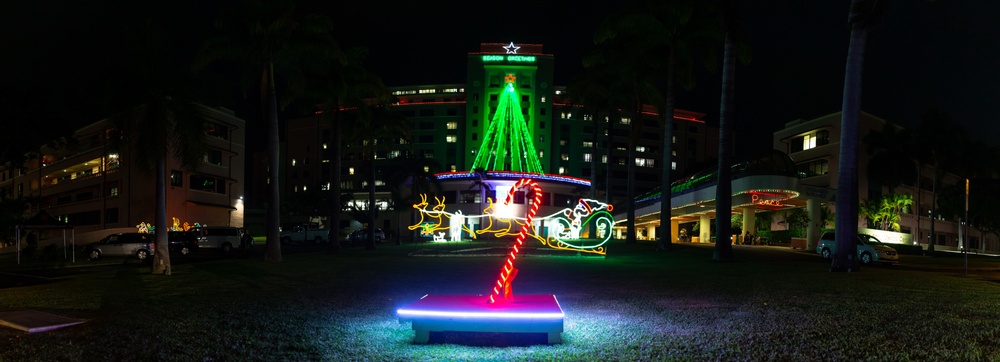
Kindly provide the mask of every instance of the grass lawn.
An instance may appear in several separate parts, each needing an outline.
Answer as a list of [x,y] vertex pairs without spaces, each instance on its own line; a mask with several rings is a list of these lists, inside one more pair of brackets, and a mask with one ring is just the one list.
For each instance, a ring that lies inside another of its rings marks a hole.
[[[0,361],[107,360],[171,360],[194,361],[245,360],[603,360],[921,360],[1000,361],[1000,284],[950,272],[916,271],[898,267],[868,267],[857,273],[831,273],[817,255],[803,252],[778,260],[761,251],[768,247],[736,247],[736,263],[713,263],[711,246],[680,244],[671,253],[655,252],[652,244],[627,245],[612,241],[609,258],[540,256],[517,258],[516,294],[555,294],[566,314],[562,345],[524,345],[510,336],[474,335],[473,345],[446,343],[415,345],[410,324],[396,321],[395,310],[428,294],[488,294],[504,258],[475,256],[422,257],[408,256],[419,249],[477,247],[471,243],[443,245],[380,245],[378,250],[347,249],[338,254],[312,253],[286,255],[282,263],[264,263],[259,256],[175,265],[171,277],[149,275],[149,266],[130,264],[112,266],[47,284],[0,289],[0,311],[37,310],[89,321],[81,325],[35,334],[0,327]],[[438,335],[443,341],[460,341],[464,335]]]

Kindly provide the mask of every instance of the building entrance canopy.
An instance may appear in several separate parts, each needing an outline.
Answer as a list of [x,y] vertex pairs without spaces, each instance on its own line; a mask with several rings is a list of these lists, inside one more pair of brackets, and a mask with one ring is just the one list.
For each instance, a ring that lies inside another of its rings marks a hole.
[[[732,204],[734,214],[739,209],[751,207],[763,211],[778,210],[805,206],[805,201],[799,199],[799,181],[794,164],[788,156],[778,151],[774,151],[748,161],[739,162],[732,166]],[[717,185],[716,169],[708,169],[672,183],[671,188],[671,219],[678,222],[698,221],[703,215],[715,217],[716,184]],[[659,223],[662,194],[660,189],[640,196],[636,200],[636,225],[654,223]],[[620,224],[625,218],[625,214],[615,216]]]

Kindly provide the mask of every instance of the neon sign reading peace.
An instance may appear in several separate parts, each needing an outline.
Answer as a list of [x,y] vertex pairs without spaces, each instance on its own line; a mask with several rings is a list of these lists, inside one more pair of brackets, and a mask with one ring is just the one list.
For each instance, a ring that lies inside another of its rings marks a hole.
[[780,200],[772,199],[762,199],[756,194],[751,194],[751,204],[766,206],[781,207],[786,206]]

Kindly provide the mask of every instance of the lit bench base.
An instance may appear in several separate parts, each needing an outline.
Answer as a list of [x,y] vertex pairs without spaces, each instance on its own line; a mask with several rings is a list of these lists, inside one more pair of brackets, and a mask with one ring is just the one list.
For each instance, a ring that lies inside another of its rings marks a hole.
[[414,342],[423,344],[429,342],[430,332],[484,332],[507,333],[546,333],[549,344],[561,343],[561,333],[563,329],[564,314],[554,295],[545,294],[541,295],[515,295],[512,301],[489,304],[487,296],[475,295],[427,295],[417,301],[397,310],[397,315],[400,321],[411,321],[415,336]]

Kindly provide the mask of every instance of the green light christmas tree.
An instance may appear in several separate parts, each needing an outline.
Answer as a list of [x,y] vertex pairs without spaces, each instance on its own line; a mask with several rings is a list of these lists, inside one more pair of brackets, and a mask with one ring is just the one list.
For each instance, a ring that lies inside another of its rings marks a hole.
[[473,171],[480,168],[490,171],[509,171],[535,173],[543,173],[541,165],[519,103],[519,97],[513,85],[516,78],[513,74],[508,74],[505,78],[506,85],[499,98],[497,110],[487,131],[472,167]]

